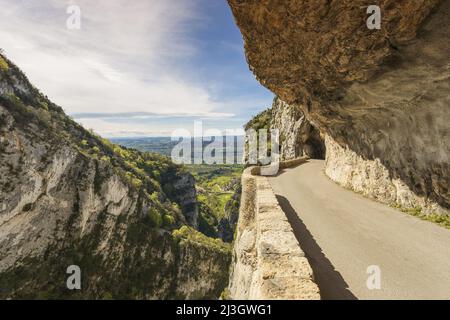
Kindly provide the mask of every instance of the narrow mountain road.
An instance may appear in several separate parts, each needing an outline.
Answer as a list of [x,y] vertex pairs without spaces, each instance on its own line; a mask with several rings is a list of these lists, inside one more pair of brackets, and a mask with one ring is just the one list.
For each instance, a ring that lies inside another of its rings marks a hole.
[[[299,241],[313,268],[323,299],[450,299],[450,231],[434,224],[408,215],[345,189],[328,179],[323,172],[324,161],[312,160],[295,168],[285,170],[276,177],[269,178],[280,203],[286,213]],[[378,266],[380,271],[381,288],[369,290],[366,283],[370,275],[367,270],[369,266]]]

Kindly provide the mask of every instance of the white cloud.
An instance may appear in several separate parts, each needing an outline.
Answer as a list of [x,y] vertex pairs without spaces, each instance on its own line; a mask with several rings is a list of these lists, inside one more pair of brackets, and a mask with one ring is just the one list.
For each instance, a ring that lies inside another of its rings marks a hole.
[[[195,15],[197,0],[174,0],[130,1],[120,0],[34,1],[0,0],[0,45],[8,56],[23,70],[34,84],[69,113],[117,113],[132,112],[153,113],[167,115],[183,114],[216,117],[228,117],[232,115],[222,110],[230,110],[225,103],[214,101],[207,86],[191,83],[177,66],[177,61],[196,53],[189,34],[202,18]],[[80,5],[82,16],[81,30],[67,30],[66,25],[66,7],[71,4]],[[111,125],[96,119],[81,121],[101,133],[113,130]],[[123,130],[132,130],[133,125],[127,125]]]

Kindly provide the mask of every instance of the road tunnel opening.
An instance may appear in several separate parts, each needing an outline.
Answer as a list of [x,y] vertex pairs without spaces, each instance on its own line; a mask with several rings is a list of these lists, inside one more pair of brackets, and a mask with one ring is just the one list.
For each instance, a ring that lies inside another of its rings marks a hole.
[[325,160],[326,154],[326,148],[325,143],[320,133],[320,131],[313,126],[311,125],[309,134],[307,140],[305,141],[303,149],[304,149],[304,155],[305,155],[312,159],[316,159]]

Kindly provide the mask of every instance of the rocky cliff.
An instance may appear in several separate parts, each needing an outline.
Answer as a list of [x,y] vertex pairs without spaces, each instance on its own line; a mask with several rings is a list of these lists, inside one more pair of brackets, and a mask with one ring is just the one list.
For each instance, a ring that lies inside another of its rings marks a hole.
[[[273,0],[228,0],[244,39],[247,57],[250,67],[261,83],[279,96],[281,100],[298,110],[326,137],[327,163],[326,173],[335,181],[381,201],[430,213],[448,214],[450,207],[450,68],[450,33],[450,0],[435,0],[401,1],[397,0],[361,1],[348,0],[334,1]],[[374,4],[381,8],[381,30],[371,30],[366,26],[368,6]],[[288,143],[296,143],[295,137]]]
[[[246,124],[246,130],[251,129],[259,130],[262,129],[277,129],[279,132],[280,157],[281,161],[291,160],[305,156],[310,158],[321,159],[325,159],[325,148],[324,139],[314,125],[311,124],[304,114],[301,109],[294,105],[290,105],[281,100],[280,98],[276,97],[273,102],[272,107],[259,114]],[[248,159],[248,154],[245,154],[245,158]]]
[[[167,158],[117,146],[85,130],[30,84],[24,74],[10,61],[0,54],[0,298],[131,298],[146,299],[169,298],[217,298],[227,283],[227,269],[230,262],[230,248],[220,241],[211,239],[197,232],[197,213],[196,194],[193,177],[181,167],[175,165]],[[81,268],[81,290],[70,290],[66,287],[67,267],[75,264]]]

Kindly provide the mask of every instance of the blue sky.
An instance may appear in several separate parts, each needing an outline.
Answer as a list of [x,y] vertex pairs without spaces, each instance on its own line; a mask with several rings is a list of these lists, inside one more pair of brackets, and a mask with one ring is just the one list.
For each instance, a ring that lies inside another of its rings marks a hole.
[[[258,83],[246,64],[241,36],[225,0],[81,0],[73,1],[51,0],[0,0],[0,44],[7,56],[18,64],[34,84],[84,126],[108,137],[137,136],[165,136],[180,128],[192,130],[194,120],[202,120],[205,128],[238,129],[255,114],[270,106],[274,95]],[[81,11],[81,29],[72,31],[65,26],[70,15],[66,11],[69,5],[77,5]]]

